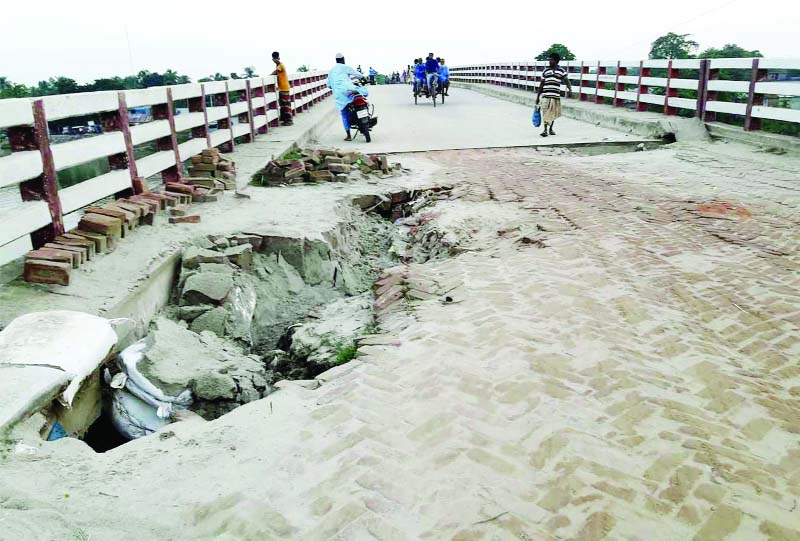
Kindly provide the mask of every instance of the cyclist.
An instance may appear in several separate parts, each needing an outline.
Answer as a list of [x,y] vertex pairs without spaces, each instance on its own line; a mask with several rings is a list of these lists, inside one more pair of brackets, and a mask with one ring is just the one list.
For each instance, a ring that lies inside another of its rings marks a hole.
[[426,81],[428,86],[429,91],[432,95],[434,86],[435,85],[439,75],[439,64],[434,57],[434,53],[429,53],[424,65]]

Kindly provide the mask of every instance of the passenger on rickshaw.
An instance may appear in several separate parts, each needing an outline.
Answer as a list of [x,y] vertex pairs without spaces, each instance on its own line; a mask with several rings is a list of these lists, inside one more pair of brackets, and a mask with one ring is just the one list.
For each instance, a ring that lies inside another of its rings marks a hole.
[[440,62],[439,69],[439,86],[442,92],[445,96],[449,96],[449,68],[445,64],[445,59],[440,57],[439,62]]
[[422,59],[415,59],[414,72],[414,94],[421,94],[425,85],[425,67],[422,63]]

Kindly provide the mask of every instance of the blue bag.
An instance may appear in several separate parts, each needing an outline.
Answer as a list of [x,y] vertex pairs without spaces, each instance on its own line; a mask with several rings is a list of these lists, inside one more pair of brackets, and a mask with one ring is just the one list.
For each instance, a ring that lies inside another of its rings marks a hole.
[[541,124],[541,116],[540,107],[537,105],[534,109],[532,120],[533,125],[538,128]]

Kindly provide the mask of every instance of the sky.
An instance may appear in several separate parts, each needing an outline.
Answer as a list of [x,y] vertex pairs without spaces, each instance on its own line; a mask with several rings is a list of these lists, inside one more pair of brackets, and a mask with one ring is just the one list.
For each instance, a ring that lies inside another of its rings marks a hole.
[[278,49],[291,72],[304,63],[316,69],[329,69],[337,52],[345,53],[348,65],[374,66],[379,72],[399,71],[414,58],[433,52],[453,66],[470,63],[531,60],[552,43],[564,43],[582,60],[632,60],[646,58],[651,41],[667,32],[688,33],[703,48],[733,43],[775,58],[800,58],[800,0],[772,0],[764,5],[746,0],[677,0],[633,3],[575,0],[563,2],[492,0],[483,4],[466,0],[439,0],[431,5],[379,0],[357,2],[250,0],[224,2],[200,0],[140,0],[130,3],[111,0],[39,0],[3,5],[1,24],[4,47],[0,75],[30,85],[48,77],[64,75],[84,84],[100,77],[134,74],[140,70],[163,71],[170,68],[196,79],[212,73],[241,73],[245,66],[254,66],[261,76],[274,70],[269,53]]

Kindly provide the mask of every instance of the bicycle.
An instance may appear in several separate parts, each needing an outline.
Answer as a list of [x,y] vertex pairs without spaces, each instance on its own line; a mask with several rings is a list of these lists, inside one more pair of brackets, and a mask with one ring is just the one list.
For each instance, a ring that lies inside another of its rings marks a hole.
[[434,109],[436,106],[436,101],[438,81],[438,74],[431,74],[432,76],[428,78],[429,94],[433,101]]

